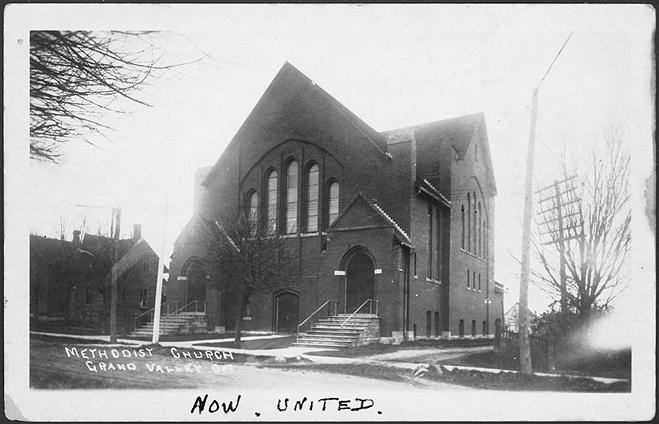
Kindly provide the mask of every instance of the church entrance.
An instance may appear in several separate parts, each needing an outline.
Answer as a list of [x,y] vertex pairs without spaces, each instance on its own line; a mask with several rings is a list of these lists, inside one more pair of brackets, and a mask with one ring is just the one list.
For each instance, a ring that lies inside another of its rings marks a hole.
[[[186,305],[197,300],[196,311],[204,311],[206,296],[206,287],[209,279],[202,265],[197,261],[192,261],[189,266],[186,274],[187,278],[186,287]],[[195,309],[195,305],[190,305],[187,311],[191,311]],[[183,305],[178,305],[182,307]]]
[[297,294],[290,292],[285,292],[276,296],[276,322],[275,324],[276,332],[281,333],[287,333],[292,334],[296,333],[299,315],[299,297]]
[[[352,313],[367,300],[374,298],[374,263],[370,256],[364,251],[360,249],[350,255],[346,267],[346,313]],[[369,312],[365,307],[365,313]]]

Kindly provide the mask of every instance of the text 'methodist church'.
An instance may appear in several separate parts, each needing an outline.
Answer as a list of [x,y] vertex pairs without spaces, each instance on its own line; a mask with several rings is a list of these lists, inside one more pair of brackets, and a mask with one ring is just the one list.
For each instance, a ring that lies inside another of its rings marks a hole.
[[443,337],[492,335],[503,318],[503,287],[494,281],[494,198],[496,191],[484,115],[479,113],[382,132],[373,129],[288,62],[281,69],[213,167],[197,171],[194,215],[175,242],[166,292],[168,301],[204,303],[210,329],[223,327],[228,331],[234,328],[238,302],[208,283],[215,277],[204,260],[206,244],[200,241],[205,223],[251,208],[270,220],[296,251],[299,264],[294,286],[254,296],[243,322],[244,331],[290,332],[329,298],[338,301],[340,311],[350,313],[369,299],[377,300],[381,337]]

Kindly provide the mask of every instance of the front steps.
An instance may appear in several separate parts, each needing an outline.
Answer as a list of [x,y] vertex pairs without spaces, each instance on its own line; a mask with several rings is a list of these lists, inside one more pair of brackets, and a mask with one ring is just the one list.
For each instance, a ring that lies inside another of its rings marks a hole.
[[[205,333],[207,329],[208,318],[204,312],[182,312],[177,314],[162,316],[160,320],[160,335],[173,335],[182,334]],[[151,337],[153,333],[153,321],[139,327],[134,331],[129,334],[129,337]]]
[[359,346],[379,341],[379,318],[377,315],[365,314],[356,314],[343,328],[343,333],[341,330],[341,324],[352,315],[350,314],[339,314],[336,316],[327,316],[320,319],[305,333],[300,333],[294,345],[300,346],[331,347],[343,348]]

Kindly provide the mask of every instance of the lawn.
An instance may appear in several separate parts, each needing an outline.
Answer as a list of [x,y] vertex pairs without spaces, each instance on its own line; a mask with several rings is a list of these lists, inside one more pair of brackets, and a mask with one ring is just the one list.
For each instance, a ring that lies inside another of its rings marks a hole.
[[308,353],[310,355],[355,358],[364,357],[380,354],[395,352],[402,350],[419,350],[433,348],[442,349],[456,347],[467,347],[488,346],[492,344],[492,340],[487,339],[463,340],[434,340],[419,340],[404,342],[399,345],[382,344],[377,343],[346,349],[340,349],[336,351],[320,351]]
[[[293,342],[295,342],[295,336],[285,336],[287,337],[268,338],[253,340],[243,340],[239,347],[240,349],[255,350],[264,350],[279,349],[291,347]],[[226,341],[213,343],[203,343],[195,344],[195,347],[212,347],[237,348],[233,341],[233,338]]]

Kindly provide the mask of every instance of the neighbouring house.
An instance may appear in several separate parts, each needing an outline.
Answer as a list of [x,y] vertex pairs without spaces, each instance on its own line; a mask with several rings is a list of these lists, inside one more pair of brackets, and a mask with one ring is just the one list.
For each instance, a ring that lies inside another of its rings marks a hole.
[[195,177],[196,187],[192,218],[176,240],[170,264],[170,281],[167,288],[168,300],[205,305],[209,329],[232,330],[240,303],[219,289],[222,276],[214,272],[207,260],[206,245],[201,242],[204,232],[213,231],[219,218],[242,212],[255,221],[280,233],[296,255],[297,267],[291,286],[255,296],[244,318],[244,330],[293,333],[297,325],[328,300],[337,300],[339,312],[350,314],[366,302],[369,315],[377,315],[380,336],[404,338],[479,337],[494,335],[495,322],[503,317],[503,286],[494,283],[494,200],[496,189],[484,114],[480,113],[386,131],[375,130],[287,62],[281,69],[213,167],[199,169]]
[[[519,302],[517,302],[506,312],[504,316],[505,327],[505,331],[518,332],[519,328],[518,319],[519,321]],[[532,324],[539,316],[530,310],[528,311],[529,319],[529,324],[531,334],[535,331],[535,324]]]
[[[109,331],[110,287],[113,266],[112,253],[113,240],[109,237],[84,234],[74,230],[72,241],[55,239],[34,235],[30,235],[30,315],[35,325],[43,327],[47,321],[61,326],[85,328],[105,333]],[[133,238],[118,240],[119,261],[114,265],[118,291],[117,314],[118,332],[123,335],[132,330],[134,317],[153,308],[158,265],[158,256],[141,236],[141,227],[135,224]]]

